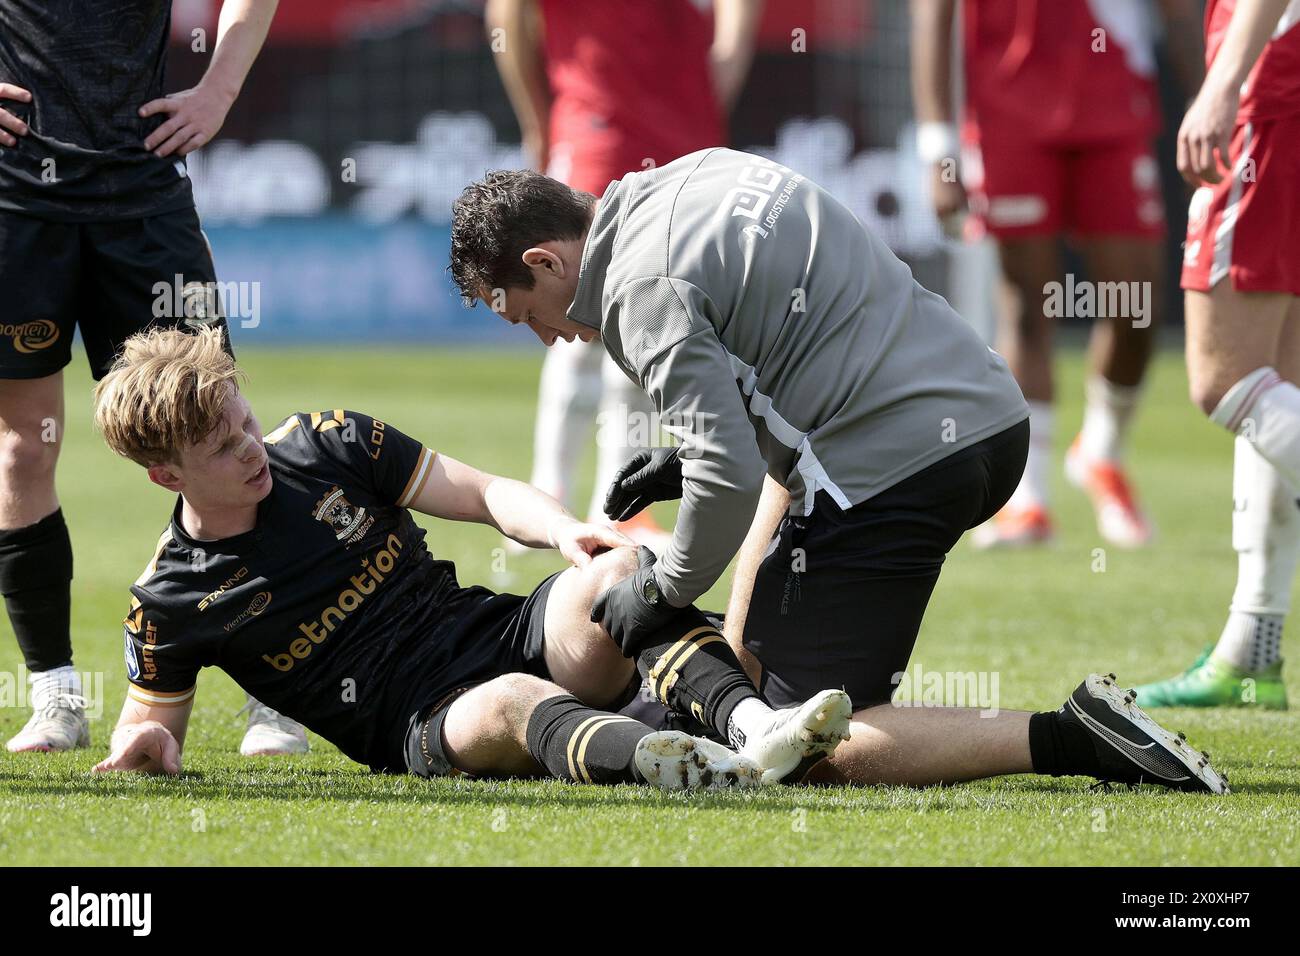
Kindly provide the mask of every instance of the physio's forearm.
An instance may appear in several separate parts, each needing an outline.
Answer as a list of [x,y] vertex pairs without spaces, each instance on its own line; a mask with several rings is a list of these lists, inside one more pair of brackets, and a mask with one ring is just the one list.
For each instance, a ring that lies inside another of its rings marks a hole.
[[490,523],[508,537],[522,544],[536,548],[552,548],[556,546],[554,532],[560,522],[578,520],[550,495],[526,483],[509,478],[495,477],[485,488],[483,498]]
[[682,501],[671,542],[660,558],[656,571],[656,580],[669,603],[679,608],[695,602],[720,578],[740,547],[751,524],[760,495],[760,483],[731,485],[725,488],[695,485],[688,479],[684,484]]
[[233,103],[242,88],[244,82],[265,41],[278,4],[278,0],[227,0],[222,6],[218,24],[218,31],[211,61],[200,83],[211,88]]

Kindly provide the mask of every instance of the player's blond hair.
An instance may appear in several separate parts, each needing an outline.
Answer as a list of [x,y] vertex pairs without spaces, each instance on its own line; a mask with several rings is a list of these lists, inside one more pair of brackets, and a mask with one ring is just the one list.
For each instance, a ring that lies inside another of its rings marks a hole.
[[156,327],[130,336],[108,374],[94,388],[95,425],[112,451],[146,467],[157,464],[179,463],[180,449],[202,442],[224,419],[226,402],[243,376],[224,346],[223,331],[205,327],[192,333]]

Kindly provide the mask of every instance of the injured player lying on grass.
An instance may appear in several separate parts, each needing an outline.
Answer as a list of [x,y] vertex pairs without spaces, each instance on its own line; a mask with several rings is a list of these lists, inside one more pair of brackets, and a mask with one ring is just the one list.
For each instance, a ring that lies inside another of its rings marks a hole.
[[[302,723],[372,769],[421,775],[550,776],[581,783],[645,783],[671,789],[754,785],[798,778],[849,734],[850,701],[842,690],[824,691],[800,706],[776,712],[763,703],[719,632],[695,608],[684,608],[627,658],[592,617],[600,596],[646,560],[612,529],[579,522],[550,497],[523,483],[483,473],[423,445],[377,419],[344,410],[291,416],[265,437],[237,383],[239,373],[216,333],[155,330],[132,337],[96,392],[95,422],[111,448],[145,467],[152,482],[178,495],[153,559],[134,584],[124,639],[130,691],[101,769],[178,773],[199,668],[217,665],[257,698]],[[556,548],[575,566],[547,578],[526,598],[457,584],[453,564],[433,559],[410,512],[487,524],[528,546]],[[669,706],[697,717],[716,737],[746,742],[736,749],[675,730],[662,731],[602,709],[626,701],[640,670]]]

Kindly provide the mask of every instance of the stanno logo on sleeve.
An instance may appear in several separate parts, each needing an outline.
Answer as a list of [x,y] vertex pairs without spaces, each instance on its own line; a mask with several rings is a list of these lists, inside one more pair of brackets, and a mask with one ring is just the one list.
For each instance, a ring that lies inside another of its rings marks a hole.
[[337,539],[351,544],[360,539],[374,521],[373,517],[367,518],[366,509],[352,505],[338,486],[333,486],[330,492],[317,502],[313,512],[313,517],[327,524],[334,532]]

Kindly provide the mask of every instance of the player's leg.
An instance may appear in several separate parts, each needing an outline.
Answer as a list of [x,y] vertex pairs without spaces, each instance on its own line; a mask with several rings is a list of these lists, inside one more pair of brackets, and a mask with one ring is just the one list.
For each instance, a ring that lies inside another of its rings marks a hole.
[[595,784],[646,783],[672,790],[756,785],[759,779],[756,766],[724,747],[674,731],[658,732],[630,718],[587,707],[558,685],[531,674],[506,674],[441,701],[428,716],[413,723],[406,740],[408,768],[422,776],[444,776],[456,772],[486,777],[537,776],[540,772],[568,782]]
[[671,710],[688,715],[759,763],[768,782],[791,774],[803,761],[814,762],[831,752],[847,732],[849,698],[838,691],[814,690],[785,711],[773,711],[761,698],[718,629],[697,609],[688,606],[636,648],[635,662],[624,657],[619,648],[599,624],[591,623],[591,608],[599,595],[654,558],[647,549],[620,548],[597,557],[587,568],[565,570],[552,585],[545,609],[546,665],[553,680],[587,702],[607,706],[624,701],[636,674],[647,680],[654,696]]
[[1093,324],[1085,386],[1085,415],[1082,429],[1071,445],[1066,460],[1066,477],[1090,496],[1102,539],[1121,548],[1146,545],[1153,533],[1152,525],[1137,503],[1123,463],[1127,434],[1136,409],[1162,311],[1165,220],[1158,164],[1147,141],[1133,138],[1092,145],[1071,154],[1068,164],[1070,188],[1066,204],[1066,230],[1076,239],[1093,293]]
[[978,547],[1018,546],[1043,542],[1051,538],[1049,483],[1052,472],[1054,382],[1052,362],[1055,318],[1047,313],[1044,300],[1050,284],[1062,280],[1060,241],[1066,189],[1064,160],[1058,151],[1030,142],[1021,128],[980,129],[978,145],[967,143],[968,159],[962,164],[974,221],[995,238],[1001,265],[1001,293],[995,348],[1005,357],[1030,406],[1032,441],[1028,464],[1016,493],[994,519],[975,533],[973,543]]
[[1183,735],[1168,732],[1136,706],[1134,692],[1121,690],[1113,675],[1092,675],[1079,685],[1059,710],[1034,713],[1005,710],[989,715],[973,708],[930,707],[918,708],[882,704],[856,712],[850,741],[831,758],[811,770],[809,783],[918,786],[951,783],[1005,774],[1030,773],[1054,776],[1081,776],[1128,784],[1150,783],[1178,790],[1227,793],[1227,778],[1210,766],[1209,755],[1194,750]]
[[[657,421],[653,404],[646,392],[628,378],[609,356],[605,355],[601,363],[602,395],[597,420],[597,451],[595,481],[588,513],[590,522],[608,523],[603,511],[605,497],[616,473],[636,451],[659,444],[655,430]],[[626,521],[615,523],[615,527],[638,544],[647,546],[657,554],[662,553],[670,538],[669,534],[659,526],[648,509]]]
[[[85,227],[82,301],[86,307],[81,332],[94,378],[105,375],[125,339],[152,324],[163,324],[185,329],[209,325],[226,326],[211,251],[193,208],[135,220],[90,224]],[[244,755],[275,755],[308,752],[309,744],[304,727],[249,697],[245,706],[250,716],[240,750]],[[254,322],[259,317],[250,315],[237,318]]]
[[[1300,296],[1300,266],[1294,252],[1300,229],[1294,216],[1278,216],[1278,209],[1293,210],[1300,204],[1300,117],[1245,123],[1232,141],[1233,175],[1199,204],[1210,209],[1205,215],[1194,198],[1189,217],[1217,223],[1210,246],[1203,238],[1195,256],[1191,222],[1183,285],[1188,291],[1188,348],[1197,352],[1197,373],[1188,365],[1194,400],[1214,422],[1248,439],[1289,483],[1300,488],[1300,387],[1282,378],[1274,367],[1282,324],[1292,296]],[[1258,322],[1252,312],[1257,305],[1268,317]],[[1209,259],[1208,281],[1202,281],[1203,259]],[[1248,338],[1236,342],[1229,338],[1237,332]]]
[[[1232,544],[1238,555],[1238,577],[1227,620],[1218,638],[1182,674],[1136,688],[1142,706],[1257,706],[1279,709],[1287,707],[1281,672],[1281,636],[1300,552],[1300,491],[1241,433],[1234,440]],[[1262,366],[1272,366],[1291,384],[1300,380],[1300,299],[1282,294],[1244,293],[1233,290],[1229,281],[1220,281],[1210,293],[1187,291],[1187,360],[1192,397],[1204,408],[1212,408],[1242,375]]]
[[1011,293],[999,321],[998,350],[1005,356],[1029,403],[1031,436],[1028,459],[1023,476],[1012,497],[994,519],[978,529],[973,539],[977,547],[1014,546],[1044,542],[1052,537],[1049,488],[1053,468],[1054,412],[1054,385],[1052,362],[1055,321],[1044,309],[1044,293],[1049,283],[1060,281],[1061,259],[1056,237],[1036,236],[998,241],[1004,277]]
[[1150,542],[1154,527],[1138,503],[1124,465],[1127,440],[1153,350],[1161,307],[1163,247],[1158,238],[1108,237],[1080,241],[1086,267],[1100,302],[1106,289],[1124,290],[1113,297],[1118,313],[1095,318],[1089,347],[1083,426],[1067,452],[1066,472],[1072,483],[1086,491],[1092,501],[1102,539],[1119,547],[1138,547]]
[[604,353],[599,343],[566,342],[558,341],[547,352],[542,367],[534,432],[533,466],[530,483],[571,507],[573,503],[575,472],[583,454],[601,392],[600,362]]
[[54,475],[63,436],[64,408],[62,368],[69,362],[76,320],[76,293],[80,278],[79,228],[74,225],[48,222],[0,210],[0,284],[10,305],[0,339],[0,589],[30,677],[33,716],[7,746],[12,751],[48,751],[89,745],[89,732],[79,678],[72,666],[70,615],[73,554],[70,539],[55,489]]

